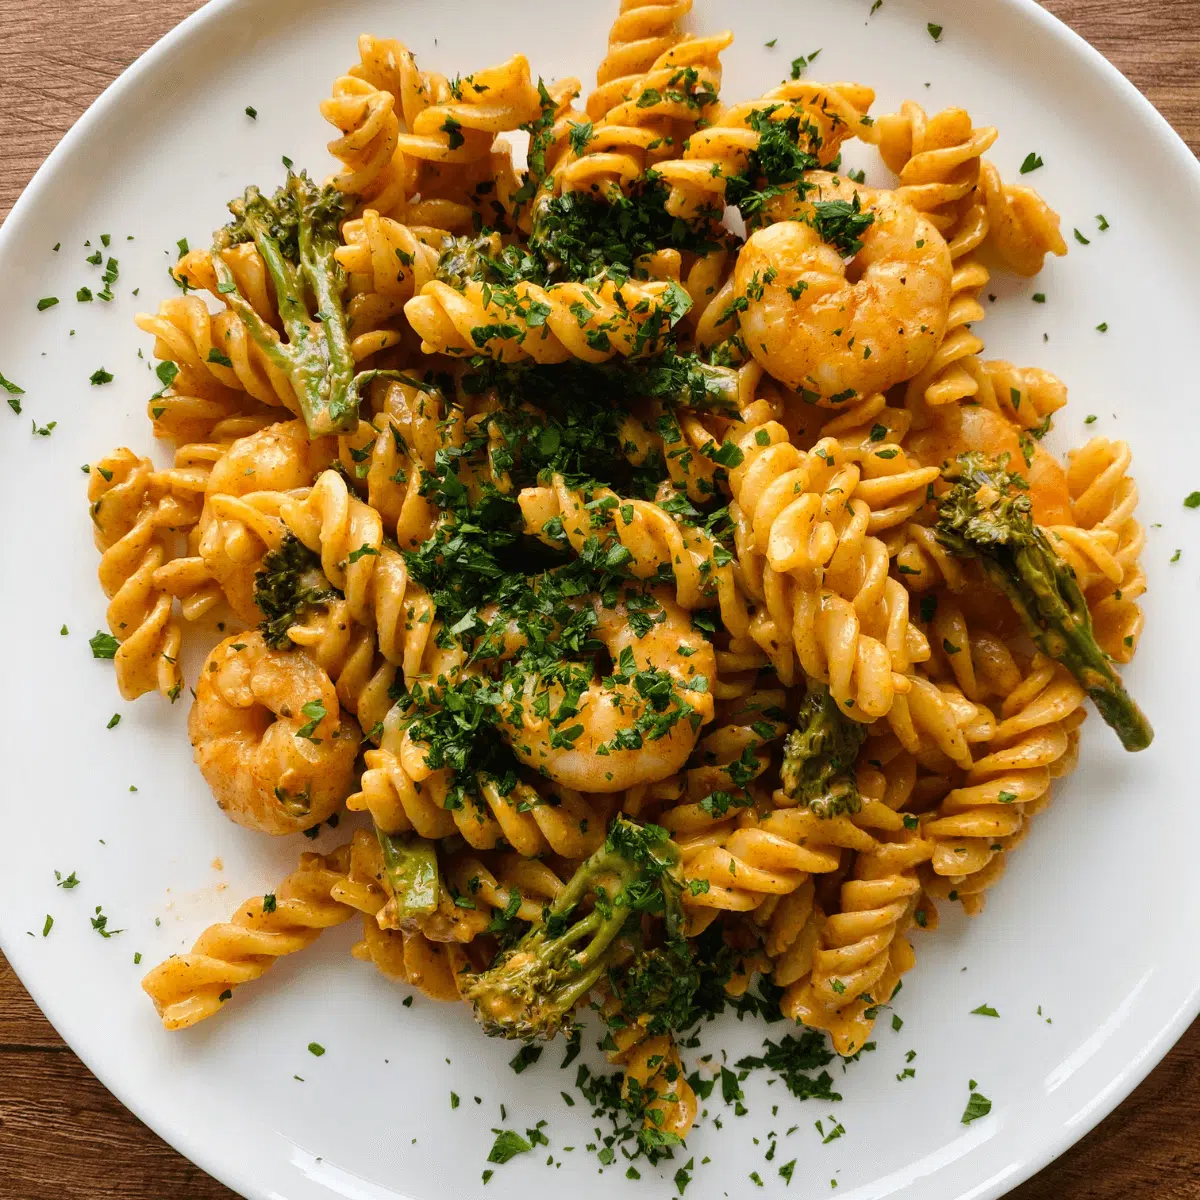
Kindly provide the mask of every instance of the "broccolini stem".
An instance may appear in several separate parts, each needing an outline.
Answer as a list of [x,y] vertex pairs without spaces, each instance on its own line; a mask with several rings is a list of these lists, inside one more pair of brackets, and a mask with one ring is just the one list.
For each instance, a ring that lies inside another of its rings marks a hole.
[[386,379],[403,383],[428,394],[432,394],[438,391],[436,386],[426,383],[402,371],[387,369],[369,369],[352,376],[345,393],[345,402],[357,409],[360,403],[363,389],[376,379]]
[[1095,704],[1103,719],[1117,734],[1125,750],[1133,752],[1147,748],[1153,739],[1153,730],[1147,718],[1125,688],[1112,663],[1096,641],[1086,601],[1070,567],[1056,554],[1042,530],[1036,528],[1032,543],[1019,545],[1013,552],[1013,573],[986,555],[979,561],[990,580],[1007,595],[1039,649],[1068,669]]
[[[352,430],[357,426],[357,404],[350,398],[354,367],[342,298],[345,277],[334,255],[338,243],[337,224],[341,211],[339,197],[327,189],[316,189],[306,176],[289,173],[286,186],[269,200],[255,187],[247,188],[242,198],[230,203],[236,221],[215,234],[212,259],[220,293],[246,325],[247,331],[274,366],[287,373],[311,437]],[[274,329],[260,317],[239,290],[231,270],[222,260],[220,251],[247,238],[253,240],[273,284],[278,313],[288,338],[285,344]]]
[[416,836],[404,837],[387,834],[376,826],[376,834],[383,853],[386,876],[396,901],[398,916],[403,919],[429,915],[436,911],[440,898],[440,883],[436,853],[433,842]]
[[[516,945],[504,951],[486,971],[466,978],[462,991],[490,1036],[551,1038],[569,1019],[574,1006],[596,985],[624,942],[617,939],[637,912],[663,912],[671,939],[679,937],[682,926],[678,852],[665,830],[618,818],[611,826],[604,846],[584,861],[544,914],[543,920],[531,927]],[[580,917],[572,915],[588,894],[594,895],[594,908]]]
[[1126,750],[1139,751],[1151,744],[1154,733],[1147,719],[1125,689],[1113,665],[1096,640],[1087,601],[1070,566],[1056,553],[1045,533],[1032,521],[1030,498],[1021,490],[1026,484],[980,454],[963,454],[943,475],[955,485],[939,502],[937,536],[955,555],[977,558],[987,576],[1010,600],[1035,643],[1046,654],[1066,667],[1083,687],[1108,725],[1114,729]]
[[302,216],[298,237],[301,267],[314,295],[317,318],[323,327],[329,367],[323,384],[327,415],[333,429],[354,428],[357,424],[357,404],[349,405],[346,398],[354,375],[354,359],[351,351],[343,302],[344,276],[333,254],[339,242],[326,230],[318,235],[314,220],[307,218],[312,201],[305,180],[291,175],[289,185]]

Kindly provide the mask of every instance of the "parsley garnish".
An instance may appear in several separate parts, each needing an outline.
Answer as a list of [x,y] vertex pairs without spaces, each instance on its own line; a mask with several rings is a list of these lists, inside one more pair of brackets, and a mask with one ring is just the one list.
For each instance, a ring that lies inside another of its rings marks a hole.
[[[961,1118],[961,1123],[966,1125],[990,1113],[992,1106],[992,1101],[976,1091],[972,1090],[967,1104]],[[971,1081],[971,1088],[975,1086],[974,1081]]]
[[532,1151],[532,1144],[513,1130],[492,1129],[496,1136],[494,1143],[488,1155],[487,1162],[502,1164],[506,1163],[519,1154]]
[[120,644],[114,636],[99,629],[94,636],[88,640],[94,659],[113,659],[118,649]]

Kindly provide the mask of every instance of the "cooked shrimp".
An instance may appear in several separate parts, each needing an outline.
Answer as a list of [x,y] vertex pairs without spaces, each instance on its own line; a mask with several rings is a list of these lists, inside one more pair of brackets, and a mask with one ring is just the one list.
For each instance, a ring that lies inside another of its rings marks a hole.
[[303,421],[293,420],[268,426],[234,442],[214,465],[207,483],[207,494],[243,495],[258,491],[281,491],[310,486],[318,475],[337,455],[337,440],[333,436],[310,440]]
[[[1031,436],[1020,437],[1018,429],[1000,414],[978,405],[943,405],[936,410],[933,425],[909,436],[904,441],[904,448],[927,466],[940,466],[969,451],[983,452],[993,459],[1007,454],[1009,470],[1024,477],[1029,482],[1034,521],[1043,525],[1073,525],[1070,493],[1064,468]],[[1027,463],[1025,453],[1032,455]]]
[[665,779],[683,766],[695,745],[700,725],[713,719],[714,707],[711,689],[717,671],[712,645],[692,626],[691,615],[665,594],[655,593],[661,611],[648,631],[639,636],[624,600],[609,608],[597,597],[591,601],[598,623],[593,635],[610,655],[615,671],[621,671],[621,657],[632,655],[635,673],[649,672],[653,675],[596,677],[574,704],[577,715],[553,723],[549,717],[538,717],[537,710],[556,714],[565,697],[563,685],[532,674],[514,688],[502,731],[520,759],[562,786],[590,793],[610,793]]
[[334,685],[326,673],[301,650],[272,651],[257,631],[228,637],[211,652],[197,681],[196,696],[189,717],[189,733],[197,763],[224,813],[239,825],[275,835],[307,830],[332,815],[355,786],[354,767],[361,735],[357,722],[341,711]]
[[[945,332],[951,294],[952,265],[948,244],[928,219],[887,191],[860,187],[824,172],[810,172],[805,178],[818,186],[804,201],[796,201],[790,216],[752,234],[739,254],[734,275],[735,295],[748,304],[740,317],[741,335],[754,358],[770,375],[792,387],[814,393],[825,406],[878,392],[916,375],[929,363]],[[813,222],[813,201],[852,200],[854,195],[875,220],[860,233],[861,250],[847,263],[838,249],[824,242]]]

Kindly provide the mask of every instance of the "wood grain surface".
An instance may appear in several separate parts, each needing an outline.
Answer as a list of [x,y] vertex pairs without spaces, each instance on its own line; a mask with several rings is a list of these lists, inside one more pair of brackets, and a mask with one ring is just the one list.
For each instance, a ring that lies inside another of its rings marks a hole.
[[[154,1200],[168,1195],[188,1200],[231,1200],[233,1194],[172,1150],[122,1107],[60,1040],[0,956],[0,1197],[9,1200]],[[101,90],[151,44],[200,5],[193,0],[0,0],[0,215],[6,215],[37,166]],[[1009,1195],[1011,1200],[1200,1200],[1200,1021],[1133,1095],[1096,1129],[1044,1171]],[[1044,0],[1045,6],[1077,30],[1142,90],[1196,152],[1200,147],[1200,0]]]

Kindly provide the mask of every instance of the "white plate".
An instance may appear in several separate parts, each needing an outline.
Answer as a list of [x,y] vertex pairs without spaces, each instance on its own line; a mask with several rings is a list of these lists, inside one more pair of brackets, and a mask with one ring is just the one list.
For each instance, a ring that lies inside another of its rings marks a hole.
[[[202,245],[244,183],[279,179],[281,153],[321,174],[330,167],[318,105],[366,29],[407,40],[429,65],[454,75],[524,50],[538,71],[591,78],[615,5],[531,2],[507,12],[485,2],[228,0],[203,9],[148,53],[109,90],[48,160],[0,233],[6,316],[0,331],[0,370],[27,389],[20,419],[0,407],[0,510],[4,515],[6,681],[0,696],[6,775],[0,810],[7,849],[0,873],[0,941],[13,966],[63,1036],[122,1102],[199,1165],[248,1197],[327,1198],[673,1195],[676,1162],[628,1183],[623,1163],[598,1176],[587,1109],[562,1102],[557,1048],[519,1077],[506,1068],[514,1047],[479,1037],[465,1011],[419,1000],[403,1009],[400,992],[346,955],[354,931],[342,928],[238,994],[228,1013],[186,1034],[164,1034],[138,984],[146,967],[281,878],[307,841],[260,839],[222,818],[190,760],[182,706],[118,701],[109,665],[91,661],[86,638],[104,622],[79,465],[115,444],[151,447],[144,402],[156,385],[131,318],[172,290],[165,273],[180,236]],[[887,1197],[986,1200],[1017,1184],[1086,1132],[1143,1078],[1200,1009],[1200,894],[1193,877],[1199,835],[1192,687],[1200,671],[1196,619],[1200,517],[1180,503],[1199,484],[1193,348],[1200,307],[1200,168],[1143,98],[1094,52],[1029,0],[975,0],[969,5],[890,0],[869,19],[870,0],[743,0],[723,93],[751,98],[785,76],[791,56],[821,48],[818,77],[860,79],[878,88],[880,113],[912,96],[932,111],[953,103],[1002,131],[993,155],[1008,179],[1031,150],[1046,162],[1031,179],[1060,211],[1072,252],[1032,283],[1001,279],[983,331],[990,353],[1051,368],[1070,384],[1072,399],[1055,435],[1056,449],[1100,432],[1132,443],[1147,532],[1147,631],[1128,681],[1158,728],[1152,750],[1127,757],[1098,719],[1089,720],[1081,763],[974,923],[951,917],[935,935],[916,937],[918,964],[898,1001],[903,1031],[879,1022],[876,1050],[838,1079],[845,1136],[824,1146],[812,1123],[832,1110],[795,1101],[756,1072],[747,1085],[750,1115],[739,1119],[714,1096],[724,1129],[705,1121],[687,1147],[697,1164],[691,1196],[747,1195],[751,1170],[782,1195],[777,1165],[799,1157],[789,1196]],[[516,1130],[547,1117],[556,1170],[532,1153],[499,1168],[484,1193],[480,1177],[502,1101]],[[72,297],[101,274],[83,260],[106,231],[121,267],[115,302],[82,305]],[[729,1021],[707,1031],[706,1046],[745,1055],[771,1030]],[[960,1125],[970,1077],[995,1104],[989,1118]],[[732,7],[698,1],[692,28],[721,29]],[[89,926],[97,904],[124,933],[104,941]],[[53,870],[79,873],[77,890],[56,890]],[[49,438],[30,435],[29,419],[59,422]],[[781,1134],[774,1163],[763,1161],[769,1129]],[[117,378],[97,388],[87,380],[102,365]],[[969,1014],[985,1002],[1000,1010],[999,1021]],[[916,1077],[896,1082],[911,1047]],[[50,294],[62,303],[39,314],[34,302]],[[925,29],[930,20],[946,26],[940,44]]]

